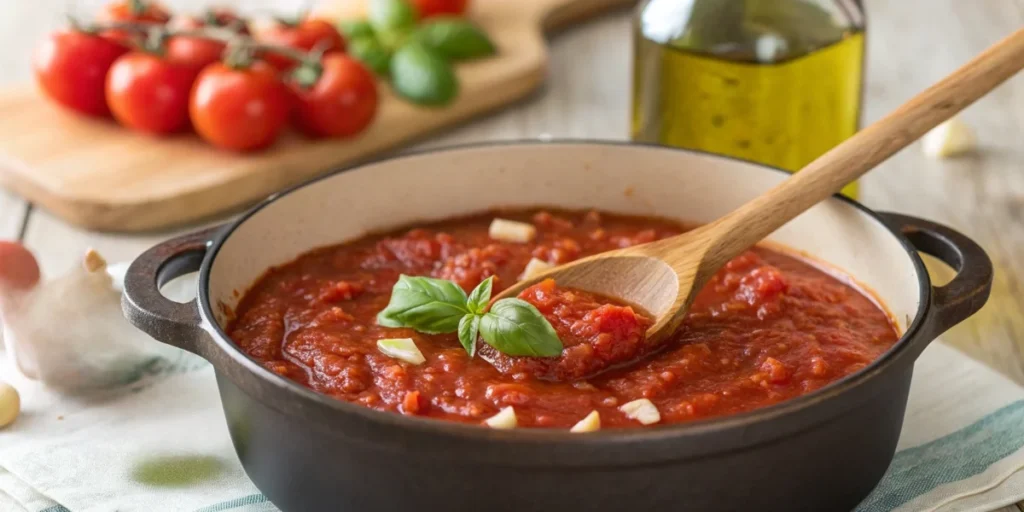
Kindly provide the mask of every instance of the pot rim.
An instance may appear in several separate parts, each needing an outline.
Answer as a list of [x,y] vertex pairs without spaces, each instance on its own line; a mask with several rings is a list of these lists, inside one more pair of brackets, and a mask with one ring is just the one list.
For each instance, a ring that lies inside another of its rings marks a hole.
[[[209,295],[210,274],[213,263],[224,244],[239,227],[270,204],[294,192],[349,171],[371,164],[417,158],[424,155],[476,149],[546,146],[622,146],[677,153],[687,153],[754,165],[768,171],[790,174],[787,170],[736,157],[649,143],[594,139],[511,139],[509,140],[474,142],[412,151],[342,167],[269,196],[221,229],[211,241],[199,271],[197,299],[201,316],[216,348],[248,370],[252,377],[262,379],[279,388],[283,388],[301,400],[309,400],[338,414],[355,415],[369,422],[426,434],[452,435],[495,443],[521,443],[626,444],[692,437],[747,427],[800,413],[848,392],[871,380],[897,362],[915,337],[921,333],[931,304],[931,280],[915,248],[903,234],[891,226],[877,213],[859,202],[839,194],[832,196],[861,211],[899,241],[914,267],[919,283],[919,305],[915,316],[893,346],[866,367],[807,394],[768,406],[742,413],[681,423],[660,425],[631,429],[606,429],[584,435],[570,433],[567,429],[539,428],[504,430],[489,429],[478,425],[398,414],[336,399],[312,390],[267,369],[237,347],[216,321]],[[282,410],[273,403],[266,403],[271,407]]]

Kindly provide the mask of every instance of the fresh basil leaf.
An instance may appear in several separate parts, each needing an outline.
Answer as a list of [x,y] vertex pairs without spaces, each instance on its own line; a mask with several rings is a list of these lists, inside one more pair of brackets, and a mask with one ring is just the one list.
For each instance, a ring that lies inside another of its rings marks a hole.
[[383,310],[378,313],[376,320],[378,325],[385,327],[394,328],[398,328],[407,327],[404,323],[396,319],[388,317],[385,313],[386,310]]
[[393,52],[401,48],[411,36],[411,30],[389,30],[378,33],[377,40],[390,52]]
[[419,42],[445,56],[455,60],[478,58],[493,55],[496,51],[494,44],[482,30],[465,19],[454,18],[436,18],[418,27],[413,37]]
[[346,39],[352,40],[353,39],[368,37],[375,37],[375,32],[370,22],[366,20],[358,19],[353,20],[343,20],[338,23],[338,29]]
[[471,313],[478,314],[483,314],[491,298],[494,276],[491,276],[480,283],[469,295],[467,301],[467,308]]
[[481,317],[474,314],[466,314],[460,321],[458,328],[458,335],[460,342],[472,359],[475,355],[476,349],[476,343],[478,336]]
[[499,351],[512,356],[558,357],[561,353],[563,346],[554,329],[544,316],[532,305],[522,299],[508,298],[497,301],[481,319],[479,329],[484,341]]
[[412,42],[405,45],[394,54],[391,63],[391,79],[396,92],[403,97],[416,104],[428,106],[443,106],[454,100],[458,93],[458,83],[453,67],[446,59],[420,43]]
[[391,298],[387,307],[378,314],[378,325],[390,327],[409,327],[424,333],[435,334],[455,332],[462,317],[468,313],[466,306],[467,296],[461,288],[451,281],[422,277],[402,275],[393,288]]
[[375,38],[371,37],[360,37],[351,40],[348,46],[348,51],[351,56],[361,62],[378,75],[387,75],[390,67],[391,52]]
[[415,8],[408,0],[371,0],[368,11],[369,20],[375,30],[379,32],[410,29],[415,26],[418,16]]

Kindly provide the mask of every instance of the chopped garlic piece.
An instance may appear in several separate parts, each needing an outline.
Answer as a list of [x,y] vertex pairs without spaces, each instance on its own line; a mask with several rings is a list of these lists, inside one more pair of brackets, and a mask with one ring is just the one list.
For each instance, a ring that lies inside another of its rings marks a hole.
[[554,265],[542,260],[535,258],[531,258],[531,259],[526,266],[520,277],[521,281],[536,275],[553,267]]
[[581,433],[598,431],[600,428],[600,414],[595,410],[588,414],[588,415],[573,426],[570,430],[570,432],[577,433]]
[[492,239],[509,242],[522,243],[528,242],[534,239],[536,235],[536,228],[531,224],[495,218],[492,222],[489,228],[489,235]]
[[638,399],[625,404],[618,409],[625,413],[628,418],[636,420],[645,425],[649,425],[657,423],[661,420],[660,413],[654,404],[649,399]]
[[965,124],[959,118],[954,117],[941,124],[927,133],[922,139],[923,148],[926,155],[933,158],[946,158],[970,152],[976,147],[976,137],[970,127]]
[[489,427],[497,429],[513,429],[517,427],[517,419],[513,406],[509,406],[502,409],[499,413],[484,421]]
[[19,414],[20,410],[20,399],[17,390],[12,386],[4,382],[0,381],[0,428],[5,427],[13,422]]
[[382,339],[377,341],[377,346],[380,352],[388,356],[416,365],[422,364],[426,360],[412,338],[401,338],[399,339]]

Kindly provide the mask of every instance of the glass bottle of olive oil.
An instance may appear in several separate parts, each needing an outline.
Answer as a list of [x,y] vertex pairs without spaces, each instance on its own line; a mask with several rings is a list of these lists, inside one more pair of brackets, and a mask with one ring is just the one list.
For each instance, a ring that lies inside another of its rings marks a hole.
[[[860,121],[865,43],[865,18],[858,0],[645,0],[636,12],[632,139],[738,157],[795,171],[855,133]],[[857,197],[855,182],[843,190],[848,196]]]

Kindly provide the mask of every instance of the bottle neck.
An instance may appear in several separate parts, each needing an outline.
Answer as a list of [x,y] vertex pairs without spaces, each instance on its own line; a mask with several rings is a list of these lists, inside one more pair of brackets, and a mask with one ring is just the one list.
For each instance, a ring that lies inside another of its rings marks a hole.
[[680,49],[723,57],[733,60],[769,63],[783,61],[801,56],[836,43],[864,29],[865,17],[858,0],[650,0],[641,5],[637,20],[639,32],[648,40]]

